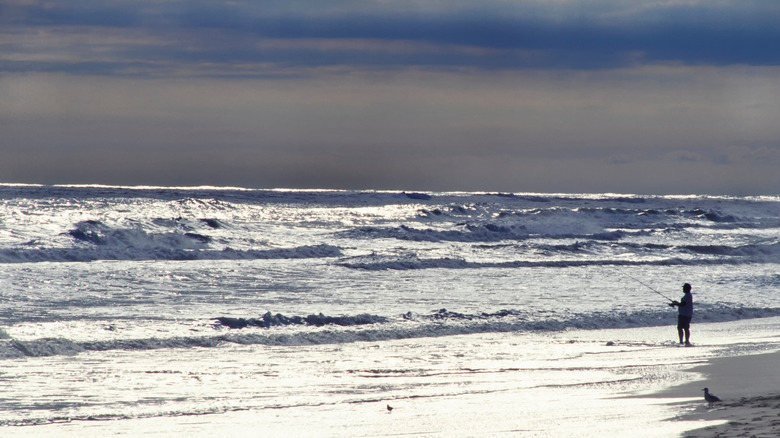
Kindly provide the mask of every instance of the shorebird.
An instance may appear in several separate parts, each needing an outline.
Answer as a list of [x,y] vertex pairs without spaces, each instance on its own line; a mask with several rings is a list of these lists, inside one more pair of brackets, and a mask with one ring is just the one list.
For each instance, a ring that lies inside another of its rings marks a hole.
[[714,395],[709,393],[709,389],[705,387],[703,390],[704,392],[704,397],[707,402],[712,403],[719,402],[722,400],[721,399]]
[[388,404],[386,407],[388,412],[391,412],[393,409],[393,407]]

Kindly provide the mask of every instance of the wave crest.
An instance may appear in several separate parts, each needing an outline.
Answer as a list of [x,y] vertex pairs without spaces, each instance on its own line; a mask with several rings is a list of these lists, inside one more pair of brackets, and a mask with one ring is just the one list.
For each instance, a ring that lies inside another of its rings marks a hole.
[[246,318],[220,317],[216,318],[217,323],[230,328],[237,329],[249,327],[262,327],[267,328],[277,326],[300,325],[306,325],[320,327],[327,325],[349,326],[373,324],[387,322],[387,318],[375,315],[363,314],[352,316],[327,316],[321,313],[317,315],[312,314],[305,317],[298,316],[288,317],[278,313],[274,315],[269,311],[260,318]]

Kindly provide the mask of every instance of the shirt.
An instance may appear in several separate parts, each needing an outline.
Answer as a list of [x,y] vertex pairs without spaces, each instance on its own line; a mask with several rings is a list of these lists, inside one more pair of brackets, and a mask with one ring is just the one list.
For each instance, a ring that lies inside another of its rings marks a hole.
[[682,316],[693,317],[693,303],[692,294],[689,292],[684,294],[682,298],[678,307],[678,315]]

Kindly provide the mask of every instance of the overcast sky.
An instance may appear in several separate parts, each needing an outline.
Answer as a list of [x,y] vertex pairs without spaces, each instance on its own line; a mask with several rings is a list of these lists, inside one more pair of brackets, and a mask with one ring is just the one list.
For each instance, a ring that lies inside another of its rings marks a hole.
[[252,187],[688,194],[780,194],[780,1],[667,0],[663,1],[589,0],[327,0],[0,0],[0,182],[148,185],[223,185]]

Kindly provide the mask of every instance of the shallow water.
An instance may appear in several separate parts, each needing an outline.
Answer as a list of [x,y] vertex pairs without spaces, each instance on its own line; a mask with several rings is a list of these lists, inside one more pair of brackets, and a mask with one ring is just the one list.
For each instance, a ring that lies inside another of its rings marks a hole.
[[643,430],[642,436],[671,437],[699,425],[667,420],[699,406],[701,394],[674,400],[635,397],[698,377],[682,370],[713,357],[759,353],[780,348],[776,332],[780,318],[695,325],[696,347],[684,348],[669,340],[671,327],[556,332],[549,334],[495,333],[386,341],[302,346],[237,345],[227,344],[214,348],[163,349],[148,351],[85,352],[75,356],[58,356],[4,360],[5,385],[0,419],[15,436],[47,436],[54,431],[60,436],[150,435],[229,436],[261,432],[265,436],[501,436],[520,431],[523,436],[628,436],[632,430]]

